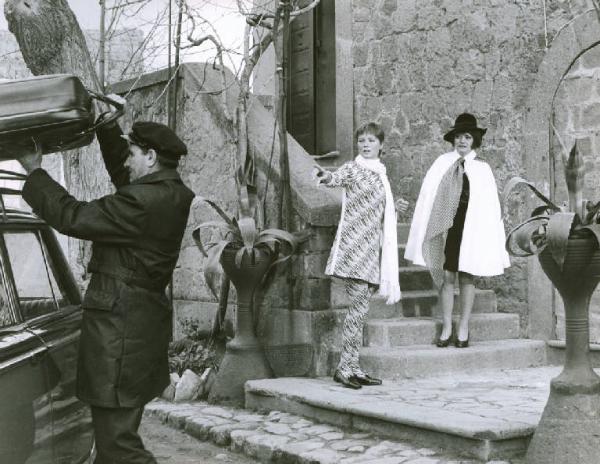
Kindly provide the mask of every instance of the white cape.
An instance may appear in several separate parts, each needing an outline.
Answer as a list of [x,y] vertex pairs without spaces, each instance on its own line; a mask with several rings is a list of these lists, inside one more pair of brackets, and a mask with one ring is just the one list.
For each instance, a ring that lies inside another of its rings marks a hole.
[[[505,234],[496,184],[492,171],[487,163],[475,159],[476,153],[472,150],[465,158],[465,171],[469,179],[470,193],[459,257],[459,271],[479,276],[490,276],[503,274],[505,268],[510,266],[509,256],[505,249]],[[454,151],[442,155],[436,159],[425,175],[416,205],[406,247],[405,258],[418,265],[426,266],[422,254],[422,246],[435,196],[441,179],[449,168],[461,155]]]

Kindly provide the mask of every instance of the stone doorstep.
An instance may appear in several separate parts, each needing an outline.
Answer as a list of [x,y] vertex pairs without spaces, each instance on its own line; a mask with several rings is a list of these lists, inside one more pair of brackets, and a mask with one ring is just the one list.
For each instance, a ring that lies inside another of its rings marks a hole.
[[157,399],[146,406],[144,415],[156,417],[164,423],[174,428],[180,429],[199,440],[211,441],[217,445],[245,454],[262,462],[309,464],[335,464],[384,463],[477,464],[481,461],[466,460],[458,457],[458,453],[431,449],[415,443],[384,439],[370,432],[358,433],[354,430],[310,420],[298,415],[272,410],[265,413],[208,404],[203,402],[173,404]]
[[[391,346],[426,345],[434,343],[441,332],[442,323],[438,320],[429,318],[394,318],[390,319],[375,319],[367,321],[365,332],[365,345],[382,347]],[[518,314],[496,313],[483,313],[479,314],[472,314],[470,321],[470,341],[479,341],[519,338],[519,318]],[[458,321],[458,317],[454,317],[452,325],[456,328]]]
[[[403,291],[401,300],[397,303],[393,305],[386,305],[384,300],[380,298],[374,298],[370,300],[369,319],[386,318],[402,316],[409,317],[431,317],[437,315],[437,308],[438,292],[432,288],[428,290],[419,290]],[[476,289],[473,309],[473,313],[493,313],[497,312],[497,305],[496,296],[493,290],[488,290]],[[457,289],[454,303],[455,311],[460,311],[460,303]]]
[[[464,456],[485,460],[494,459],[507,459],[523,455],[541,415],[544,403],[539,404],[539,410],[526,416],[518,410],[502,409],[508,419],[500,417],[484,417],[477,415],[477,407],[472,407],[473,413],[449,411],[435,405],[420,405],[404,402],[398,398],[382,399],[378,393],[385,392],[388,382],[380,387],[366,387],[357,391],[343,388],[329,379],[295,379],[250,380],[246,385],[246,408],[259,411],[278,410],[360,431],[373,432],[391,439],[404,440],[429,448],[459,453]],[[439,397],[442,398],[450,392],[439,389]]]
[[[454,373],[476,372],[481,369],[516,369],[539,366],[546,364],[546,345],[544,341],[521,339],[512,339],[470,343],[468,348],[460,349],[452,346],[445,348],[439,348],[434,345],[415,345],[400,347],[363,347],[360,354],[361,366],[368,372],[377,377],[390,380],[415,378]],[[339,359],[339,352],[331,351],[328,357],[329,372],[333,373]]]

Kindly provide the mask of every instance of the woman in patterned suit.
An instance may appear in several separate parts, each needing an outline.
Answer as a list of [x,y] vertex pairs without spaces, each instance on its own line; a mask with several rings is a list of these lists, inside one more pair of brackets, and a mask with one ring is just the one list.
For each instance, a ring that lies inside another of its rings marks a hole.
[[409,204],[401,198],[395,206],[385,167],[379,159],[385,135],[380,126],[374,123],[367,123],[355,132],[359,155],[353,161],[347,162],[334,172],[325,171],[316,165],[319,185],[344,188],[341,217],[336,236],[324,274],[344,279],[351,303],[344,322],[341,358],[334,375],[334,380],[350,388],[359,389],[363,385],[381,385],[381,381],[362,371],[359,364],[359,350],[362,345],[362,329],[369,307],[369,299],[377,288],[388,304],[392,304],[400,300],[400,289],[398,279],[398,266],[395,207],[403,213]]
[[475,159],[477,155],[474,150],[480,147],[486,129],[477,127],[476,117],[468,113],[463,113],[456,118],[454,127],[444,135],[444,140],[452,144],[454,149],[438,157],[426,173],[418,198],[406,247],[405,257],[418,265],[427,266],[439,291],[439,298],[443,316],[443,326],[441,336],[436,343],[438,347],[448,347],[452,338],[452,316],[454,301],[454,287],[457,274],[460,292],[461,316],[453,342],[457,348],[466,348],[469,343],[469,322],[475,294],[473,275],[484,276],[500,275],[511,264],[504,247],[505,236],[495,180],[490,166],[484,161]]

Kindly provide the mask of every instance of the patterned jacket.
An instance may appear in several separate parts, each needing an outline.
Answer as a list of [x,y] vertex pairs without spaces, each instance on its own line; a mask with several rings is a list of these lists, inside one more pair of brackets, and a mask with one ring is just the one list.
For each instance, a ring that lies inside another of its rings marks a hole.
[[331,253],[326,267],[325,274],[340,277],[360,279],[378,286],[380,281],[380,251],[383,215],[385,204],[385,192],[384,187],[378,174],[360,166],[356,162],[352,161],[344,164],[332,174],[331,180],[327,183],[321,184],[330,187],[344,187],[344,198],[341,216]]

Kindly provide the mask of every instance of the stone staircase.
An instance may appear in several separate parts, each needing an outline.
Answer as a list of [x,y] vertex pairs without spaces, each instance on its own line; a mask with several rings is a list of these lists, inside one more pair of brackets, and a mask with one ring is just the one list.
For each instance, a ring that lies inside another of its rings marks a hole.
[[[395,379],[419,377],[456,371],[473,371],[492,368],[522,368],[542,365],[547,361],[545,344],[539,341],[520,339],[519,315],[498,312],[496,297],[492,290],[477,290],[470,325],[470,345],[468,349],[458,349],[451,347],[444,349],[437,348],[434,343],[441,331],[441,320],[437,306],[438,297],[429,273],[425,268],[413,265],[404,259],[405,244],[409,229],[409,224],[398,224],[399,256],[399,276],[403,295],[402,300],[395,305],[386,305],[384,301],[379,299],[372,300],[368,319],[364,331],[364,347],[361,353],[361,362],[364,369],[376,376],[386,379]],[[454,323],[458,322],[460,311],[458,293],[455,300]],[[332,353],[331,359],[337,359],[338,353]]]
[[[246,407],[253,409],[279,410],[362,431],[370,430],[384,436],[415,441],[432,448],[451,449],[463,455],[481,460],[506,459],[522,456],[539,418],[547,393],[539,392],[537,409],[525,418],[522,409],[531,403],[531,392],[547,386],[546,381],[533,383],[525,388],[525,381],[547,364],[547,350],[545,341],[520,338],[519,316],[515,314],[498,312],[496,297],[492,290],[477,290],[470,325],[470,345],[467,349],[438,348],[433,344],[442,329],[437,309],[437,294],[427,270],[406,262],[403,257],[409,226],[405,224],[398,224],[400,279],[403,297],[399,304],[387,306],[379,299],[372,300],[369,317],[364,329],[364,345],[361,351],[361,367],[374,376],[384,379],[383,387],[366,387],[357,391],[346,389],[331,381],[331,377],[323,379],[277,379],[247,382],[246,387]],[[501,402],[493,407],[486,398],[497,399],[504,395],[512,398],[512,406]],[[331,351],[328,361],[331,375],[339,359],[339,352]],[[513,371],[513,380],[502,386],[498,384],[508,371]],[[467,399],[464,392],[465,384],[474,390],[473,396]],[[458,298],[455,302],[455,323],[461,313]],[[463,404],[465,409],[449,413],[449,408]],[[453,380],[438,381],[441,375]],[[414,391],[410,399],[406,391]],[[483,404],[476,404],[479,398],[483,399]]]

